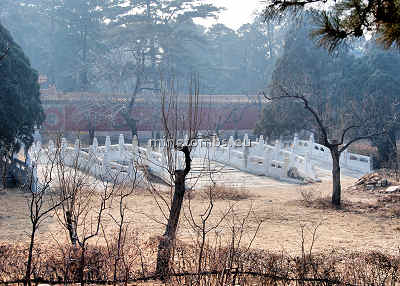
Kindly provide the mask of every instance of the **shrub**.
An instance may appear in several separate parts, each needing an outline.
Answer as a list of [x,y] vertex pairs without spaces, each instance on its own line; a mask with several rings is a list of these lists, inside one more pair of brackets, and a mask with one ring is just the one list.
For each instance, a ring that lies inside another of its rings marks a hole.
[[[335,251],[309,254],[304,252],[299,256],[290,256],[283,253],[275,253],[263,250],[234,247],[228,243],[223,245],[218,244],[214,246],[208,245],[204,248],[204,264],[202,268],[202,273],[197,273],[196,259],[199,248],[196,243],[192,244],[177,240],[172,265],[176,276],[172,276],[167,285],[314,285],[397,285],[400,268],[400,256],[386,254],[376,251],[362,253],[358,252]],[[34,277],[46,281],[75,281],[79,254],[79,249],[75,250],[68,245],[44,245],[36,250],[34,265]],[[24,260],[26,245],[4,244],[0,246],[0,281],[5,282],[23,278]],[[89,246],[86,257],[85,278],[103,283],[112,281],[111,260],[106,247],[94,246]],[[145,261],[136,260],[126,264],[128,268],[120,269],[119,277],[127,282],[154,278],[152,272],[144,273],[140,271],[140,263],[146,263],[150,270],[154,271],[154,266],[149,262],[155,259],[154,255],[158,244],[150,241],[141,243],[140,250],[144,254]]]
[[201,199],[206,200],[210,198],[210,193],[211,195],[213,200],[228,200],[237,201],[249,199],[253,197],[250,192],[246,189],[242,188],[238,188],[222,185],[216,185],[216,186],[208,188],[201,189],[199,193],[200,200]]

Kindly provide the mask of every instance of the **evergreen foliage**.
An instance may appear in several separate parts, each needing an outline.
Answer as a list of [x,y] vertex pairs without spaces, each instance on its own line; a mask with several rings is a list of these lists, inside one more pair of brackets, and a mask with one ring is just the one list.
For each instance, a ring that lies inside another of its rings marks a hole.
[[37,72],[32,68],[28,59],[21,48],[16,44],[7,30],[0,24],[0,54],[4,54],[0,62],[0,119],[1,123],[0,128],[0,145],[2,149],[2,156],[5,156],[4,152],[10,155],[16,150],[20,142],[29,147],[32,142],[32,136],[35,125],[40,125],[44,118],[43,110],[41,105]]

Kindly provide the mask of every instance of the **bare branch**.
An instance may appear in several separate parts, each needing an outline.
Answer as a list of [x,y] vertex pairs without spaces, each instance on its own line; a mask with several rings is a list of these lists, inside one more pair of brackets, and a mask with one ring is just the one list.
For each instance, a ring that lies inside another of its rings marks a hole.
[[363,136],[361,136],[354,138],[351,140],[346,144],[342,147],[340,148],[339,153],[343,152],[345,150],[352,144],[358,141],[365,139],[371,139],[373,137],[385,134],[386,132],[386,130],[380,132],[378,132]]
[[306,99],[304,95],[297,93],[293,95],[290,94],[283,86],[279,85],[278,84],[278,88],[285,94],[281,96],[272,97],[268,97],[264,92],[264,97],[268,100],[279,100],[287,98],[297,99],[303,102],[304,106],[304,108],[308,110],[312,115],[316,121],[322,133],[325,146],[330,147],[331,145],[328,141],[328,137],[326,128],[323,124],[321,119],[318,115],[314,108],[311,107],[308,100]]
[[355,128],[359,128],[362,126],[356,125],[352,125],[348,127],[343,130],[340,142],[338,145],[342,145],[344,141],[344,139],[346,135],[346,133],[350,131],[351,129]]

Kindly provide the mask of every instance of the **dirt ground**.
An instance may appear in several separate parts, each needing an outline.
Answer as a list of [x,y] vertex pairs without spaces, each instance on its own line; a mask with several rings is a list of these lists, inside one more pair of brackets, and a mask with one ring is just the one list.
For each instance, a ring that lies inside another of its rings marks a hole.
[[[340,209],[308,207],[302,201],[302,191],[307,190],[317,197],[324,198],[330,194],[331,186],[329,179],[325,178],[322,182],[307,186],[302,186],[277,181],[273,179],[263,178],[263,184],[256,184],[252,187],[247,187],[245,194],[250,197],[236,201],[228,200],[216,200],[209,226],[213,226],[225,213],[228,208],[235,211],[237,221],[246,216],[250,209],[254,210],[246,223],[245,236],[241,245],[245,246],[252,238],[258,222],[263,221],[252,247],[276,251],[282,251],[292,254],[300,254],[301,227],[305,225],[305,234],[306,244],[311,243],[311,232],[318,225],[317,235],[313,251],[333,250],[339,248],[353,251],[378,250],[391,253],[398,252],[400,244],[400,219],[372,211],[362,211],[363,206],[376,204],[377,196],[367,192],[346,191],[345,188],[353,184],[357,180],[350,177],[343,177],[342,186],[344,190],[342,195],[347,204],[352,204],[351,208]],[[19,242],[28,240],[27,233],[30,228],[29,218],[27,214],[27,201],[26,194],[14,189],[0,192],[0,241]],[[128,201],[130,226],[138,231],[143,239],[163,234],[165,220],[153,196],[143,190],[131,197]],[[38,240],[42,243],[52,243],[66,239],[65,232],[60,225],[56,217],[50,217],[41,225]],[[180,222],[178,238],[185,241],[195,240],[196,235],[189,223],[189,201],[186,199]],[[191,210],[196,221],[199,222],[200,215],[208,207],[208,202],[202,196],[196,195],[197,190],[190,202]],[[215,235],[229,237],[232,230],[232,216],[228,216],[225,221],[221,223],[217,229],[210,232],[210,242]],[[111,232],[116,229],[110,215],[106,214],[103,225],[106,232]],[[115,203],[111,213],[117,215],[117,207]],[[92,240],[92,243],[101,243],[100,238]],[[164,189],[163,193],[167,194],[166,186],[157,186]],[[252,181],[249,174],[247,182]],[[241,188],[234,191],[241,192]]]

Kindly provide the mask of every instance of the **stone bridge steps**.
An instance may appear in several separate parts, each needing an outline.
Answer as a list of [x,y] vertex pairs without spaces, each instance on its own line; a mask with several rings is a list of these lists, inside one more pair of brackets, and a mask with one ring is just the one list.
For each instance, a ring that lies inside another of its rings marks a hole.
[[194,158],[192,162],[192,169],[188,176],[188,186],[191,187],[194,185],[197,187],[204,187],[212,184],[213,182],[219,185],[229,186],[241,188],[262,187],[286,187],[291,183],[284,182],[265,176],[256,176],[222,164],[217,162]]
[[[189,186],[196,183],[197,186],[206,186],[212,184],[212,182],[223,185],[238,187],[271,187],[284,188],[293,183],[281,181],[269,177],[253,175],[228,166],[224,166],[223,164],[217,162],[194,158],[192,162],[192,169],[188,176],[189,182]],[[315,169],[318,176],[321,180],[326,182],[332,180],[331,166],[317,165]],[[345,169],[342,169],[342,176],[357,178],[361,177],[362,173]]]
[[204,159],[194,158],[192,162],[192,166],[191,171],[192,174],[207,173],[226,173],[239,172],[239,170],[229,166],[224,166],[224,165],[217,162],[205,160]]

